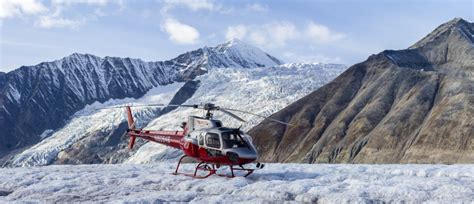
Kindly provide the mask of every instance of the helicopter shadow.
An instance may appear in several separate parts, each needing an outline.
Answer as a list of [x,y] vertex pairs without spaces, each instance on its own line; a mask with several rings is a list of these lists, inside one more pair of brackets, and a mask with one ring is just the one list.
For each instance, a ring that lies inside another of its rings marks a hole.
[[315,179],[321,176],[323,174],[319,173],[299,172],[300,171],[290,172],[269,173],[261,173],[257,171],[247,177],[250,180],[256,181],[267,180],[277,180],[292,181],[310,179]]

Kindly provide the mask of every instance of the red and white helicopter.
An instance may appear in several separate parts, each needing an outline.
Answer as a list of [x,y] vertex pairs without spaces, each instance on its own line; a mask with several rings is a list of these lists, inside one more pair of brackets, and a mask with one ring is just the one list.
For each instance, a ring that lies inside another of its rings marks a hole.
[[[245,177],[251,174],[256,169],[246,168],[243,165],[255,162],[258,158],[258,154],[250,136],[238,128],[234,128],[224,127],[221,121],[213,118],[214,111],[220,111],[242,122],[246,121],[229,111],[231,111],[249,114],[287,125],[294,126],[288,123],[245,111],[234,109],[223,108],[210,103],[202,105],[172,105],[156,104],[144,105],[111,107],[114,108],[125,107],[129,127],[126,133],[130,136],[129,148],[132,149],[135,143],[136,137],[166,145],[166,146],[182,150],[184,154],[180,159],[175,170],[174,175],[179,174],[179,167],[184,158],[191,157],[199,162],[193,174],[183,174],[197,178],[206,178],[216,173],[219,168],[223,166],[229,166],[231,173],[230,177],[235,177],[234,171],[242,171],[246,172]],[[136,127],[131,108],[138,106],[178,107],[185,107],[205,110],[205,114],[203,117],[193,116],[189,116],[187,122],[183,122],[183,131],[144,130]],[[257,163],[256,168],[263,168],[264,164]],[[199,170],[207,172],[205,175],[198,175]],[[217,174],[221,176],[228,176],[226,175]]]

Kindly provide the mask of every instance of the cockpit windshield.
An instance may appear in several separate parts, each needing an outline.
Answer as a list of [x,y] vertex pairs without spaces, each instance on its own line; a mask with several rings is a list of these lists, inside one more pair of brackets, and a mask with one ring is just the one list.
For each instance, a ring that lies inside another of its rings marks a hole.
[[245,147],[248,147],[248,145],[243,139],[237,131],[229,131],[227,132],[223,132],[221,133],[222,137],[223,145],[224,148]]

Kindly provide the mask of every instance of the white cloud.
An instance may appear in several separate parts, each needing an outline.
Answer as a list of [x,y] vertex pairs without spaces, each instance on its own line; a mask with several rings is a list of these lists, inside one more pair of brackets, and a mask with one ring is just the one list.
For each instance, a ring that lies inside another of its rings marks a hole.
[[184,6],[194,11],[201,10],[213,10],[217,8],[213,1],[207,0],[165,0],[165,7],[167,7],[166,10],[172,7],[177,6]]
[[317,24],[313,22],[310,22],[307,27],[306,33],[310,39],[314,40],[316,44],[317,43],[326,43],[336,41],[344,37],[344,35],[343,34],[332,31],[327,27],[326,26]]
[[238,39],[242,39],[246,36],[247,32],[247,30],[246,26],[242,25],[239,25],[235,26],[229,26],[227,29],[226,35],[226,39],[232,39],[236,38]]
[[263,5],[256,3],[252,3],[254,4],[247,4],[246,8],[251,11],[262,13],[264,13],[268,11],[269,10],[267,5]]
[[229,26],[225,35],[227,39],[236,38],[252,42],[260,46],[269,47],[284,47],[288,42],[297,41],[301,41],[314,44],[327,43],[333,42],[343,38],[344,34],[332,31],[326,26],[311,22],[305,26],[298,27],[294,23],[286,21],[277,21],[260,25],[245,25]]
[[258,32],[253,32],[249,35],[249,39],[256,44],[259,45],[263,46],[264,45],[267,43],[266,36],[265,37],[264,33]]
[[76,28],[80,26],[85,23],[84,20],[76,20],[68,19],[58,16],[50,15],[46,15],[48,16],[41,16],[37,22],[37,26],[44,28]]
[[105,6],[110,1],[108,0],[52,0],[52,4],[55,5],[66,5],[68,6],[78,4],[83,4],[99,6]]
[[268,37],[272,38],[272,42],[276,44],[278,46],[284,46],[288,40],[291,40],[299,38],[300,34],[296,27],[293,23],[289,22],[277,22],[266,25],[265,24],[266,28],[265,29],[268,33]]
[[192,44],[196,43],[199,38],[199,34],[198,30],[191,26],[186,24],[184,24],[174,19],[168,17],[162,25],[162,29],[169,35],[169,39],[174,42],[180,44]]
[[[123,0],[51,0],[48,8],[43,4],[41,0],[0,0],[0,19],[14,17],[22,17],[26,15],[31,15],[34,19],[35,25],[44,28],[52,28],[59,27],[76,28],[81,25],[85,24],[87,20],[95,19],[101,16],[106,16],[105,12],[101,8],[110,3],[116,3],[123,10]],[[99,6],[100,8],[96,8],[89,14],[80,18],[72,19],[66,17],[62,14],[68,14],[67,9],[79,5],[84,5],[92,7]],[[48,11],[53,13],[47,13]]]
[[[254,25],[248,26],[243,25],[231,26],[227,27],[226,38],[228,39],[235,38],[242,39],[242,40],[246,39],[258,45],[262,46],[273,47],[285,46],[287,41],[298,38],[300,34],[295,25],[289,22],[283,21],[281,22],[274,22],[258,26]],[[267,44],[271,42],[271,45]]]
[[3,18],[7,18],[17,16],[28,15],[32,15],[46,12],[48,10],[40,1],[34,0],[0,0],[0,19]]
[[85,23],[86,19],[84,18],[77,20],[69,19],[62,16],[63,11],[63,7],[62,6],[58,6],[54,8],[54,12],[50,14],[46,15],[39,16],[35,24],[36,26],[49,29],[50,28],[73,28],[73,29],[77,28]]

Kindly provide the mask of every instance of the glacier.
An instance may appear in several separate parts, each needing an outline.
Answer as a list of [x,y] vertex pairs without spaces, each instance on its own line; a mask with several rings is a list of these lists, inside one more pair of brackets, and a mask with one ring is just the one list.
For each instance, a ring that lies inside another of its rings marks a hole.
[[[117,203],[151,203],[174,202],[209,203],[272,203],[291,202],[302,203],[306,202],[319,203],[471,203],[474,199],[474,165],[426,165],[398,164],[388,165],[332,164],[267,164],[264,169],[258,170],[249,176],[232,178],[213,176],[206,179],[196,179],[182,175],[171,175],[175,167],[175,163],[164,162],[153,164],[75,165],[54,165],[41,167],[19,168],[0,168],[0,203],[12,202],[25,203],[31,202],[50,203],[60,202]],[[191,172],[194,168],[194,164],[183,164],[182,169]]]

